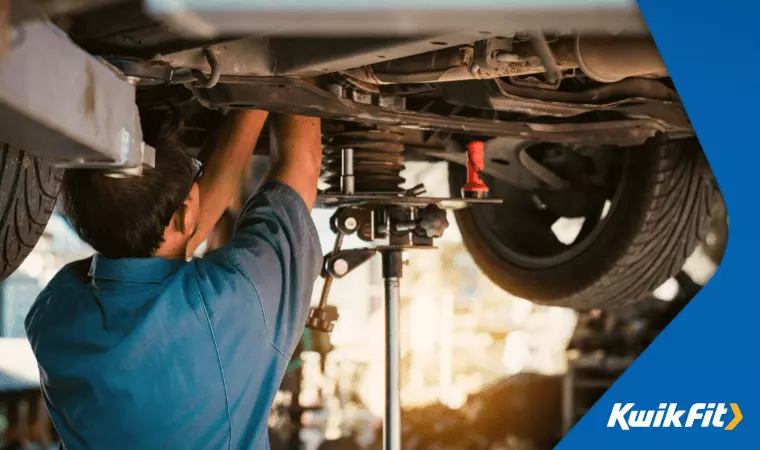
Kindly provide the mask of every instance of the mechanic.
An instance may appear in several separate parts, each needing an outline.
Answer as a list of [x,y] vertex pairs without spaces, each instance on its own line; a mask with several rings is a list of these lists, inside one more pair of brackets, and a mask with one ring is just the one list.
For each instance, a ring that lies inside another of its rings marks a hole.
[[26,320],[26,331],[39,365],[43,392],[53,422],[66,449],[268,449],[267,422],[273,399],[305,325],[312,289],[323,259],[316,229],[311,217],[322,157],[319,119],[294,116],[271,116],[272,163],[267,182],[247,201],[240,213],[234,237],[228,245],[200,258],[188,260],[212,229],[235,194],[268,113],[247,111],[229,114],[204,170],[184,151],[175,133],[164,132],[156,142],[156,168],[144,170],[143,176],[117,179],[92,170],[67,170],[62,187],[65,211],[78,234],[98,252],[90,259],[69,264],[58,273],[38,297]]

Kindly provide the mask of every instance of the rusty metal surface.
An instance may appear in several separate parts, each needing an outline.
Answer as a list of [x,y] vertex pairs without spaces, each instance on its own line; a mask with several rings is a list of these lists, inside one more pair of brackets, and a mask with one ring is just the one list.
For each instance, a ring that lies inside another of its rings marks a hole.
[[475,30],[431,33],[412,36],[382,36],[368,37],[354,36],[332,37],[272,37],[271,42],[272,51],[276,58],[276,67],[274,71],[278,75],[314,76],[327,73],[346,70],[386,60],[400,58],[458,45],[469,44],[484,37]]
[[680,102],[680,97],[675,91],[659,81],[645,78],[633,78],[614,83],[605,84],[576,92],[566,92],[535,88],[511,85],[500,80],[494,82],[501,93],[550,102],[564,102],[577,104],[600,105],[611,105],[619,101],[632,98],[643,98],[668,102]]
[[591,123],[552,124],[514,121],[504,121],[455,116],[445,116],[406,110],[393,110],[371,105],[358,104],[346,99],[340,99],[327,92],[296,79],[279,77],[269,78],[222,77],[218,85],[212,89],[193,88],[193,92],[203,105],[212,109],[265,109],[282,113],[291,113],[364,123],[394,125],[409,128],[475,135],[516,137],[531,140],[549,142],[576,143],[590,145],[639,145],[657,133],[670,131],[668,126],[660,121],[641,119],[620,120]]
[[[260,76],[274,75],[275,60],[271,56],[269,38],[257,36],[210,45],[206,47],[217,57],[219,71],[223,75]],[[212,72],[204,52],[204,48],[197,48],[159,56],[157,60],[171,64],[174,68],[185,68],[198,70],[209,75]]]
[[[488,41],[472,46],[466,46],[458,48],[458,58],[452,58],[450,49],[416,55],[401,59],[343,71],[348,76],[365,82],[377,84],[416,83],[449,82],[468,80],[489,79],[543,73],[545,69],[539,57],[530,44],[523,42],[514,42],[512,54],[515,58],[511,61],[499,62],[480,54],[479,44],[485,46],[485,52],[492,53],[494,44]],[[568,38],[564,38],[552,43],[551,47],[558,70],[567,70],[579,68],[574,53],[574,41]],[[414,72],[407,69],[407,66],[418,66],[423,59],[431,60],[431,69]],[[443,55],[450,63],[450,67],[432,68],[432,61],[440,61]]]
[[[581,69],[594,80],[612,82],[628,77],[654,74],[666,76],[666,71],[650,36],[603,37],[562,37],[543,43],[537,48],[531,42],[501,38],[484,39],[484,35],[471,31],[435,35],[380,37],[346,37],[256,36],[214,44],[207,46],[219,60],[220,74],[248,76],[294,75],[308,77],[340,71],[354,79],[373,84],[425,83],[512,77],[546,73],[545,60],[551,55],[551,68],[557,78],[564,70]],[[211,72],[202,47],[159,56],[159,60],[167,62],[173,66]]]
[[[455,81],[511,77],[543,73],[558,81],[563,71],[579,68],[592,79],[607,83],[616,82],[629,77],[649,75],[664,76],[668,73],[650,36],[602,37],[588,37],[560,38],[548,43],[541,33],[533,32],[531,41],[518,41],[510,43],[504,38],[481,40],[474,45],[431,52],[348,70],[343,72],[355,79],[377,84],[448,82]],[[445,67],[440,67],[442,60],[450,63]],[[438,63],[438,67],[433,66],[433,62]],[[416,71],[413,67],[422,67]],[[493,58],[495,52],[499,57]],[[421,64],[427,60],[429,64]]]
[[[515,43],[514,52],[519,58],[515,61],[489,66],[483,64],[473,67],[474,49],[470,44],[482,40],[484,36],[475,31],[434,35],[397,37],[312,37],[252,36],[158,56],[157,60],[166,62],[177,68],[188,68],[210,73],[210,68],[204,55],[204,48],[208,48],[217,56],[221,75],[247,76],[297,75],[304,77],[314,76],[338,71],[345,72],[354,78],[375,84],[407,82],[451,81],[467,79],[480,79],[542,73],[544,69],[529,44],[521,42]],[[442,70],[426,70],[415,79],[408,73],[394,73],[392,68],[416,61],[434,60],[439,61],[444,53],[458,54],[457,58],[449,58],[452,64]],[[578,68],[574,53],[574,40],[564,38],[550,44],[559,68],[565,70]]]
[[561,75],[561,70],[543,32],[535,29],[527,32],[529,40],[534,48],[534,50],[539,57],[545,70],[545,76],[547,81],[551,84],[557,83],[560,79]]
[[[484,37],[476,31],[462,31],[464,32],[430,34],[417,36],[332,37],[320,36],[314,37],[292,36],[255,36],[207,45],[218,58],[221,75],[257,76],[290,75],[309,77],[366,66],[381,61],[407,57],[440,49],[472,43]],[[209,73],[210,69],[203,54],[202,47],[159,56],[159,60],[167,62],[173,66],[194,69]]]
[[581,36],[576,37],[576,59],[582,71],[590,78],[599,82],[608,83],[619,81],[629,77],[653,75],[667,76],[667,70],[664,63],[652,38],[610,37]]

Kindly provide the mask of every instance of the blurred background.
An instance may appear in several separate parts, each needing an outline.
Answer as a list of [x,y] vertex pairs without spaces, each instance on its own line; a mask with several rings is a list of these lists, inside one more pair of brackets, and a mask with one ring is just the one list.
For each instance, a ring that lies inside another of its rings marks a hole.
[[[402,285],[402,362],[403,448],[408,449],[551,449],[715,272],[715,264],[698,248],[678,277],[670,280],[646,301],[612,311],[593,310],[577,313],[569,309],[536,305],[505,293],[482,275],[463,246],[454,220],[450,218],[451,227],[437,243],[437,249],[405,252],[406,265]],[[383,291],[379,256],[332,285],[331,300],[341,315],[331,336],[307,330],[290,364],[270,417],[272,449],[353,449],[381,447],[384,378]],[[55,448],[57,439],[41,400],[38,369],[24,334],[24,318],[37,294],[64,264],[87,257],[94,251],[80,241],[60,212],[56,211],[37,247],[18,270],[1,285],[0,304],[0,448]],[[425,183],[431,196],[448,196],[447,165],[410,163],[405,174],[409,183]],[[313,211],[325,254],[331,249],[334,237],[328,225],[332,210]],[[556,234],[578,232],[577,223],[559,220],[554,229]],[[356,237],[347,237],[344,248],[364,246]],[[322,280],[318,278],[312,303],[318,302]],[[259,175],[267,168],[257,165],[250,173]],[[220,236],[211,236],[209,246]]]

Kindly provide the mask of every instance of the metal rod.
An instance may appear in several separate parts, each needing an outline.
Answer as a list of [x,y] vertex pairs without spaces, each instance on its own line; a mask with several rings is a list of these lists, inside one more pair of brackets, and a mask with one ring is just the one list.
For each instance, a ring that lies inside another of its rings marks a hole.
[[[327,304],[327,302],[333,278],[330,274],[326,274],[320,298],[319,305],[320,308],[324,308]],[[336,238],[333,249],[332,254],[336,254],[340,249],[342,245],[344,235],[341,231],[336,234]]]
[[542,31],[538,30],[531,30],[527,32],[528,36],[546,71],[545,75],[548,82],[553,83],[559,82],[561,78],[561,73],[553,53]]
[[385,401],[383,450],[401,450],[401,416],[400,393],[400,281],[402,274],[402,255],[399,250],[383,252],[382,257],[385,288],[385,323],[386,341]]
[[324,280],[319,303],[319,307],[321,308],[326,306],[333,279],[332,275],[327,275]]
[[203,80],[203,87],[208,89],[212,88],[218,84],[221,75],[221,71],[219,67],[219,62],[215,52],[210,48],[204,48],[204,55],[209,65],[211,71],[210,78]]
[[385,279],[385,297],[386,301],[385,320],[385,326],[387,342],[386,349],[385,397],[386,401],[384,420],[384,433],[383,450],[399,450],[401,446],[400,434],[401,430],[400,383],[399,377],[400,361],[399,317],[400,289],[400,283],[398,278],[393,277]]
[[[346,195],[350,195],[354,193],[354,174],[353,149],[346,148],[341,151],[342,158],[341,173],[341,186],[342,194]],[[333,277],[328,274],[325,278],[320,298],[319,308],[323,308],[327,305],[327,301],[332,283]],[[332,253],[333,255],[337,254],[341,247],[344,235],[342,232],[337,232],[336,239]]]
[[347,195],[355,194],[354,162],[353,156],[353,149],[349,148],[344,148],[342,151],[342,169],[341,186],[342,194]]

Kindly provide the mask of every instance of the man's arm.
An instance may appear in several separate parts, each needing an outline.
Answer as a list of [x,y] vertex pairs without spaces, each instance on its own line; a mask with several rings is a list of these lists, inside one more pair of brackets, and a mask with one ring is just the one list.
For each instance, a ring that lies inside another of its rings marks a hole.
[[226,117],[219,134],[219,139],[204,166],[204,176],[199,180],[200,202],[200,211],[198,228],[193,238],[189,241],[187,251],[190,256],[207,237],[233,198],[238,192],[241,178],[250,158],[268,114],[266,111],[246,110],[232,112]]
[[316,199],[317,185],[320,173],[322,155],[321,140],[321,123],[319,118],[290,115],[277,115],[272,117],[271,124],[272,148],[270,152],[271,166],[270,179],[282,182],[288,185],[303,198],[309,211],[312,209]]
[[[211,278],[222,274],[233,275],[229,281],[240,284],[241,293],[246,285],[254,287],[249,294],[241,295],[241,299],[254,300],[256,308],[250,310],[263,315],[268,336],[273,346],[282,357],[289,358],[297,344],[305,324],[314,283],[321,269],[323,259],[318,233],[309,211],[315,202],[321,159],[320,121],[314,118],[277,116],[272,118],[271,138],[276,142],[271,152],[272,162],[268,180],[246,203],[240,212],[234,238],[229,244],[196,261],[200,276]],[[249,320],[241,311],[242,304],[214,303],[210,307],[218,318],[225,314],[236,314],[242,321]],[[206,283],[210,285],[226,286],[230,283]],[[219,267],[233,270],[219,271]]]

